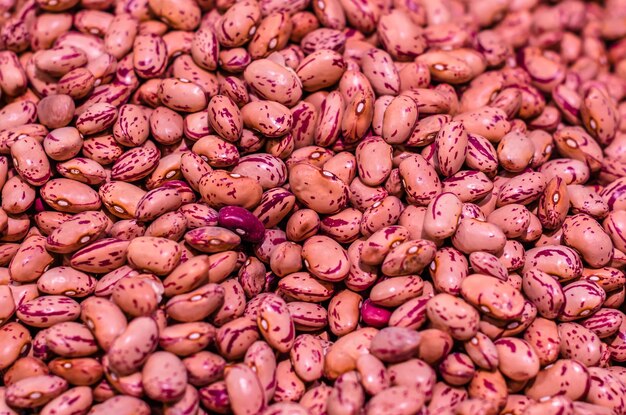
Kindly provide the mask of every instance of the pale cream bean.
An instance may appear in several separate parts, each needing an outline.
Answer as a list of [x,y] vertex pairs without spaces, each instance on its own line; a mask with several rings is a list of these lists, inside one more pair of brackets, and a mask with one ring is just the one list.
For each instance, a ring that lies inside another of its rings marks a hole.
[[[148,237],[141,237],[132,240],[128,247],[127,258],[130,265],[141,270],[146,270],[161,275],[167,274],[175,268],[179,261],[181,253],[179,246],[174,242],[164,238]],[[144,256],[146,252],[151,252],[149,259]]]
[[4,369],[8,369],[31,345],[32,338],[29,332],[22,324],[15,322],[8,322],[0,327],[0,350],[2,350],[2,354],[0,354],[0,368]]
[[246,397],[246,399],[237,399],[232,401],[232,406],[233,412],[237,415],[255,414],[260,412],[265,405],[265,398],[260,381],[252,369],[243,364],[237,364],[225,370],[225,377],[226,389],[229,395],[235,397]]
[[497,319],[507,321],[515,319],[520,317],[523,311],[524,305],[524,299],[520,292],[505,282],[494,277],[478,274],[472,274],[465,278],[461,283],[460,292],[464,299],[484,313]]
[[146,192],[137,186],[121,181],[110,181],[100,187],[98,192],[104,205],[112,214],[124,219],[134,219],[136,212],[138,203]]
[[273,397],[277,386],[276,381],[277,359],[271,347],[265,341],[256,341],[250,345],[244,356],[244,363],[254,370],[260,382],[263,389],[266,401],[270,401]]
[[501,166],[508,171],[513,172],[521,172],[529,165],[533,158],[535,152],[535,148],[532,140],[525,135],[519,132],[511,132],[506,134],[498,144],[497,150],[498,158]]
[[499,227],[491,223],[473,219],[462,219],[459,223],[458,227],[452,238],[453,245],[462,252],[468,254],[477,251],[482,251],[498,255],[502,252],[506,242],[506,236]]
[[509,204],[496,209],[488,215],[487,220],[488,222],[498,226],[503,232],[507,238],[516,238],[526,234],[531,224],[531,214],[527,208],[523,205],[517,204]]
[[99,345],[107,352],[118,336],[122,334],[127,326],[126,318],[118,306],[109,300],[93,297],[85,300],[81,304],[81,319],[92,331]]

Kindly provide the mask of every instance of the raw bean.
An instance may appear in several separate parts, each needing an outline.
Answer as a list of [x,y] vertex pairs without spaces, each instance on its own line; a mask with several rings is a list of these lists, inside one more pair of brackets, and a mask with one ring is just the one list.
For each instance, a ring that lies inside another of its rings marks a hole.
[[337,335],[344,335],[354,330],[358,325],[360,313],[360,308],[364,299],[360,295],[349,290],[344,290],[335,294],[329,303],[328,308],[328,322],[330,330]]
[[2,357],[0,360],[0,366],[3,370],[8,368],[24,353],[30,348],[32,337],[26,328],[18,322],[9,322],[0,327],[0,338],[2,341],[0,344],[3,350]]
[[187,383],[187,373],[185,367],[180,359],[174,354],[167,352],[155,352],[148,358],[143,367],[142,372],[142,382],[145,392],[151,398],[163,402],[173,402],[179,400],[185,392]]
[[343,374],[337,379],[333,388],[328,398],[328,413],[353,413],[359,408],[363,406],[365,398],[363,390],[358,379],[358,375],[356,371],[351,371]]
[[[540,371],[537,376],[534,383],[526,389],[526,395],[532,399],[540,400],[553,397],[558,395],[562,395],[573,400],[579,399],[587,393],[589,378],[589,373],[585,366],[580,363],[573,360],[565,359],[561,359],[554,364]],[[567,372],[567,376],[563,375]]]
[[626,295],[626,191],[626,88],[626,44],[621,0],[602,2],[361,0],[197,0],[38,0],[31,2],[0,1],[0,194],[0,370],[5,374],[0,392],[0,412],[56,414],[324,414],[589,415],[617,414],[625,411],[626,318],[622,311]]
[[137,317],[131,321],[125,329],[112,343],[107,353],[111,366],[119,376],[123,376],[128,375],[134,372],[148,359],[152,352],[156,349],[158,340],[158,328],[155,321],[149,317]]
[[[453,337],[459,340],[470,340],[478,331],[479,316],[476,310],[462,300],[456,298],[449,294],[439,294],[428,301],[426,308],[428,317],[435,326],[449,332]],[[448,314],[452,316],[452,319],[448,318]],[[449,312],[454,309],[454,313]]]
[[[521,316],[524,306],[524,299],[520,292],[505,282],[492,277],[479,274],[472,274],[461,281],[460,292],[464,299],[484,313],[499,320],[513,320]],[[476,289],[479,285],[482,289]]]
[[258,413],[265,405],[265,399],[260,381],[252,369],[243,364],[239,364],[228,368],[225,372],[225,379],[226,389],[231,396],[246,396],[246,398],[237,402],[233,402],[233,406],[234,413],[238,415]]
[[58,323],[76,320],[80,313],[80,307],[78,303],[70,298],[65,296],[47,296],[39,297],[23,303],[17,308],[16,314],[22,322],[33,327],[41,327],[45,328],[50,327]]
[[5,394],[5,399],[8,404],[14,407],[21,408],[34,408],[44,405],[64,392],[68,387],[68,383],[63,379],[59,377],[50,375],[40,375],[22,379],[7,387]]

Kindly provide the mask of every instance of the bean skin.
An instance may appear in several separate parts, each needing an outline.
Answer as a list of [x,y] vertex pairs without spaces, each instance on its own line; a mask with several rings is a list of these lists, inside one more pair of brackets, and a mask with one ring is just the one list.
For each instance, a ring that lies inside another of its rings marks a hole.
[[0,369],[4,376],[0,396],[0,413],[178,415],[226,414],[397,415],[601,415],[625,412],[626,301],[626,121],[624,0],[602,2],[391,0],[36,0],[29,2],[0,0]]

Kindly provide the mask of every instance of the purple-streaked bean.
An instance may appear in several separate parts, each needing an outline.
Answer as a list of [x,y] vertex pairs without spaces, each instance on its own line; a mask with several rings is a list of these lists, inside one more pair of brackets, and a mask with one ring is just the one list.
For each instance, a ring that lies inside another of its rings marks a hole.
[[416,388],[423,391],[426,399],[430,399],[433,394],[433,390],[436,380],[436,376],[434,370],[426,363],[418,359],[410,359],[404,362],[391,365],[387,368],[389,379],[392,385]]
[[562,313],[565,302],[565,296],[562,288],[558,281],[551,275],[536,269],[530,269],[524,273],[522,283],[523,291],[526,296],[537,308],[539,314],[545,318],[549,318],[553,319],[557,317]]
[[353,331],[357,326],[359,321],[361,304],[363,299],[360,295],[349,290],[342,290],[334,295],[328,306],[328,324],[331,331],[336,335],[341,336]]
[[544,400],[555,396],[562,395],[574,400],[579,399],[586,394],[588,390],[590,377],[587,368],[580,363],[573,360],[565,359],[561,359],[539,372],[533,384],[526,389],[526,395],[532,399],[540,400]]
[[204,386],[218,380],[223,376],[223,372],[225,365],[225,360],[219,355],[206,351],[201,351],[182,360],[184,365],[187,370],[189,383],[195,386]]
[[449,412],[458,406],[459,404],[467,399],[468,395],[467,391],[462,388],[455,388],[446,384],[443,382],[437,382],[433,389],[433,397],[428,406],[428,411],[437,414]]
[[152,352],[156,349],[158,342],[158,329],[155,321],[149,317],[137,317],[131,321],[125,329],[112,343],[107,353],[111,366],[119,376],[124,376],[133,373],[146,361]]
[[12,281],[20,283],[33,282],[37,280],[48,268],[53,263],[54,259],[46,250],[46,240],[43,236],[34,235],[25,239],[22,244],[16,252],[11,261],[8,268]]
[[50,179],[51,173],[51,168],[44,150],[41,144],[34,138],[27,136],[14,143],[11,147],[11,153],[14,167],[22,178],[31,185],[36,186],[40,186],[44,184]]
[[571,248],[565,246],[555,245],[546,245],[539,247],[533,248],[526,251],[526,259],[522,273],[532,269],[536,269],[557,277],[560,282],[572,280],[581,276],[583,269],[582,262],[578,253]]
[[418,109],[416,103],[411,97],[400,95],[390,100],[390,101],[384,112],[380,134],[387,143],[392,144],[400,144],[409,139],[417,122]]
[[161,402],[171,402],[178,401],[184,395],[187,383],[187,374],[186,369],[181,360],[175,355],[168,352],[158,351],[149,356],[144,365],[142,371],[142,384],[147,396]]
[[16,314],[21,321],[30,326],[35,327],[50,327],[58,323],[76,320],[80,313],[80,307],[78,303],[69,297],[63,296],[52,295],[48,296],[39,297],[23,303],[17,308]]
[[306,91],[313,92],[333,85],[339,81],[346,68],[346,63],[339,53],[332,50],[325,49],[321,49],[312,53],[302,60],[296,70],[296,72],[302,83],[302,88]]
[[248,347],[253,343],[259,339],[258,325],[256,321],[249,317],[240,317],[228,322],[219,328],[216,334],[216,343],[221,355],[227,358],[231,359],[243,357]]
[[592,316],[579,322],[584,327],[590,330],[602,339],[612,336],[618,332],[624,318],[623,314],[617,310],[605,308],[599,310]]
[[590,216],[585,214],[577,214],[567,218],[563,223],[563,243],[577,250],[581,255],[583,259],[593,267],[598,268],[607,265],[611,258],[613,245],[610,236],[606,234],[598,222]]
[[133,46],[134,54],[133,59],[134,69],[140,77],[148,79],[158,77],[163,74],[166,68],[167,58],[166,44],[161,37],[155,34],[141,34],[135,37]]
[[606,293],[596,282],[588,280],[581,280],[570,284],[563,288],[563,292],[565,297],[565,301],[563,309],[559,319],[562,321],[572,321],[580,319],[593,314],[602,306],[606,297]]
[[597,365],[601,357],[601,340],[595,333],[576,323],[562,323],[558,325],[558,330],[561,341],[561,357],[574,359],[588,367]]
[[159,335],[159,346],[166,351],[173,353],[180,357],[185,357],[198,352],[206,348],[209,344],[213,342],[215,337],[215,329],[211,324],[203,322],[194,322],[190,323],[186,323],[170,325],[161,329]]
[[147,415],[151,412],[149,407],[143,400],[130,396],[120,395],[118,396],[114,396],[97,405],[94,405],[90,411],[92,415],[104,415],[110,413],[114,413],[128,415],[132,414],[143,415]]
[[362,141],[356,149],[356,159],[359,176],[365,185],[372,186],[376,186],[381,184],[386,180],[390,173],[392,168],[392,146],[379,139],[367,139]]
[[[249,209],[256,207],[260,202],[262,195],[262,188],[254,179],[241,175],[227,172],[223,170],[215,170],[209,172],[200,179],[199,186],[200,193],[210,206],[214,208],[219,208],[228,205],[240,206]],[[221,190],[228,187],[233,189],[226,193]]]
[[57,376],[49,375],[41,375],[23,379],[7,387],[6,392],[5,399],[8,404],[14,407],[21,408],[34,408],[44,405],[67,390],[69,384],[65,380]]
[[336,414],[353,413],[363,406],[365,399],[365,395],[362,387],[359,381],[358,375],[356,371],[350,371],[339,376],[328,398],[328,412],[332,414]]
[[323,373],[323,352],[321,342],[315,336],[308,334],[302,334],[297,337],[290,352],[290,357],[295,371],[301,379],[307,382],[314,381],[320,378]]
[[[462,280],[460,288],[460,293],[466,301],[476,307],[483,313],[494,318],[507,321],[515,319],[521,316],[524,305],[524,299],[520,292],[505,282],[494,277],[478,274],[472,274]],[[477,290],[476,287],[483,287]]]
[[470,358],[470,357],[462,353],[451,353],[443,359],[438,368],[443,379],[449,384],[456,386],[464,385],[470,382],[475,373],[475,369],[474,364]]
[[477,311],[464,301],[449,294],[439,294],[428,301],[426,308],[428,317],[434,327],[447,331],[456,339],[461,340],[469,340],[478,332],[479,315]]

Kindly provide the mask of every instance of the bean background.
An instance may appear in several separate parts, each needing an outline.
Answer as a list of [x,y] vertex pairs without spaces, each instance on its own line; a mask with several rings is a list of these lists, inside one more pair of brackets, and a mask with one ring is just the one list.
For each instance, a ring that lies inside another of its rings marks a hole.
[[626,405],[626,0],[0,0],[0,415],[625,415]]

